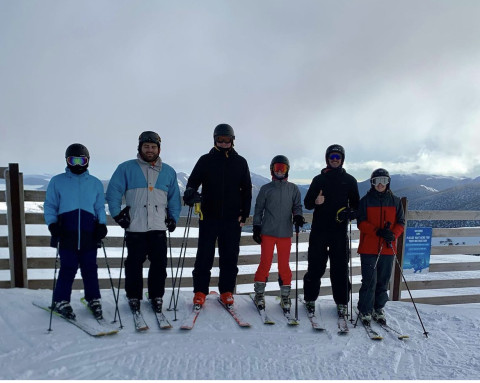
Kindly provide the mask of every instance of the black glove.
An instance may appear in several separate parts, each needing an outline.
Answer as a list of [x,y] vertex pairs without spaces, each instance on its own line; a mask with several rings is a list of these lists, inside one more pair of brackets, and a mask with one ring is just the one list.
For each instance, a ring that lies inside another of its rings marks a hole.
[[384,239],[388,242],[392,242],[395,240],[395,236],[393,232],[389,229],[385,228],[381,229],[379,229],[376,231],[376,235]]
[[351,221],[355,219],[356,219],[356,212],[354,209],[350,208],[346,207],[348,208],[342,208],[337,211],[337,216],[336,218],[337,222],[342,222],[347,220]]
[[293,218],[293,224],[296,226],[301,227],[305,224],[305,220],[303,216],[301,215],[294,215]]
[[167,217],[165,220],[166,225],[169,232],[173,232],[176,228],[176,221],[171,217]]
[[253,228],[253,239],[256,243],[261,244],[262,239],[261,238],[261,226],[259,225],[254,225]]
[[99,241],[105,238],[108,232],[107,228],[108,227],[104,224],[97,223],[97,224],[94,231],[94,236],[96,241]]
[[195,190],[190,187],[185,190],[183,198],[184,202],[184,204],[191,207],[197,202],[201,202],[201,197],[199,193]]
[[113,217],[113,218],[119,226],[120,226],[124,229],[127,229],[130,225],[130,219],[129,212],[130,208],[131,207],[127,206],[115,217]]
[[62,233],[62,230],[60,224],[57,222],[53,223],[52,222],[49,226],[48,224],[48,228],[50,232],[52,237],[61,237]]

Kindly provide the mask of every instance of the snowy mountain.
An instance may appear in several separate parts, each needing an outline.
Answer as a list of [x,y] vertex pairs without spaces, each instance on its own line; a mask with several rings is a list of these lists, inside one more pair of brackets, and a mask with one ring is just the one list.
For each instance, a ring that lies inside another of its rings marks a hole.
[[[480,176],[474,179],[470,178],[451,177],[416,174],[408,175],[392,175],[391,187],[395,194],[401,197],[407,197],[409,202],[409,208],[415,210],[475,210],[479,209],[480,203]],[[52,176],[46,174],[42,175],[24,175],[24,184],[26,189],[33,190],[46,190],[49,181]],[[270,179],[251,172],[252,186],[252,213],[260,187],[270,181]],[[188,179],[189,174],[180,171],[177,175],[177,179],[181,194],[184,192]],[[369,179],[359,183],[359,188],[360,196],[364,196],[370,188]],[[298,185],[302,196],[302,202],[310,185]],[[0,180],[0,187],[4,189],[5,180]],[[106,190],[109,180],[102,180]],[[186,214],[186,208],[185,211],[181,213]]]

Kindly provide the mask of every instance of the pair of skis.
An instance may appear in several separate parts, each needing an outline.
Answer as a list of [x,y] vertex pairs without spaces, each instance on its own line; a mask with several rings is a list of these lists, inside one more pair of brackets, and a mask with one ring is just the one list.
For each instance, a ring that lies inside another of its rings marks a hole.
[[[139,310],[131,310],[134,322],[135,330],[139,332],[148,331],[149,327],[146,322],[141,311]],[[159,328],[163,330],[167,329],[171,329],[173,327],[168,320],[165,315],[161,312],[159,313],[154,310],[152,305],[152,310],[155,316]],[[145,294],[148,300],[148,293]]]
[[[399,330],[385,323],[387,322],[372,320],[377,324],[386,332],[390,334],[399,340],[403,340],[409,338],[409,336],[404,334]],[[362,324],[366,331],[370,339],[375,340],[382,340],[384,337],[371,328],[371,323],[364,323],[359,317],[359,320]],[[356,311],[356,312],[358,316],[358,311]]]
[[[261,317],[264,324],[271,325],[275,324],[275,321],[271,320],[266,311],[265,307],[259,308],[256,303],[255,300],[255,294],[251,293],[253,294],[249,294],[250,297],[255,305],[260,316]],[[298,320],[291,314],[290,309],[286,309],[282,308],[282,311],[285,318],[287,322],[287,325],[292,326],[300,325],[299,324]]]
[[[226,310],[232,317],[240,327],[250,327],[251,325],[240,317],[233,305],[225,305],[221,300],[217,293],[213,291],[207,296],[214,296],[221,306],[225,308]],[[182,323],[180,328],[184,330],[192,330],[199,315],[204,306],[201,305],[194,305],[191,313],[186,317]]]
[[[75,319],[68,318],[53,310],[53,314],[57,317],[61,318],[72,324],[89,335],[95,337],[99,337],[111,335],[118,333],[119,329],[115,326],[113,326],[109,323],[103,318],[96,319],[93,315],[88,321],[76,317]],[[51,308],[49,304],[41,302],[33,301],[32,304],[48,312],[51,312]],[[86,301],[82,297],[82,301],[86,306]],[[87,310],[91,313],[90,309]]]

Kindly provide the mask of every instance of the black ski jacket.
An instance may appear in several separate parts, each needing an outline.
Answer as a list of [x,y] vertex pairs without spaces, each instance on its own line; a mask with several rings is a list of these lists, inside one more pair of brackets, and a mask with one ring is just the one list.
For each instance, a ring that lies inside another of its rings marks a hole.
[[[350,207],[357,211],[359,203],[359,194],[357,182],[355,178],[349,174],[342,168],[338,168],[334,169],[324,168],[318,176],[314,177],[310,186],[304,199],[304,205],[306,209],[310,210],[314,209],[312,226],[312,230],[339,229],[341,228],[346,230],[348,223],[347,219],[341,223],[336,222],[336,215],[338,210],[343,207]],[[314,203],[319,193],[322,189],[322,194],[325,198],[325,202],[319,206]]]
[[200,157],[195,166],[187,182],[187,188],[190,187],[196,190],[202,185],[202,199],[201,208],[204,219],[237,219],[241,216],[241,221],[245,222],[249,215],[251,206],[252,190],[252,185],[248,165],[246,160],[236,152],[233,148],[227,152],[221,151],[214,147],[206,154]]

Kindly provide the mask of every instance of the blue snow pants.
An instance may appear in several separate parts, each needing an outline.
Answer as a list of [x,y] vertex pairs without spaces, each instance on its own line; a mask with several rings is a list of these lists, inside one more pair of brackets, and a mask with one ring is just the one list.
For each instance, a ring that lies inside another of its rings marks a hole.
[[96,261],[97,255],[97,249],[87,250],[89,251],[60,249],[59,253],[60,261],[60,268],[57,282],[54,293],[54,302],[66,301],[70,302],[72,287],[78,269],[80,266],[81,274],[83,280],[86,300],[89,301],[93,299],[101,299],[98,280],[98,269]]

